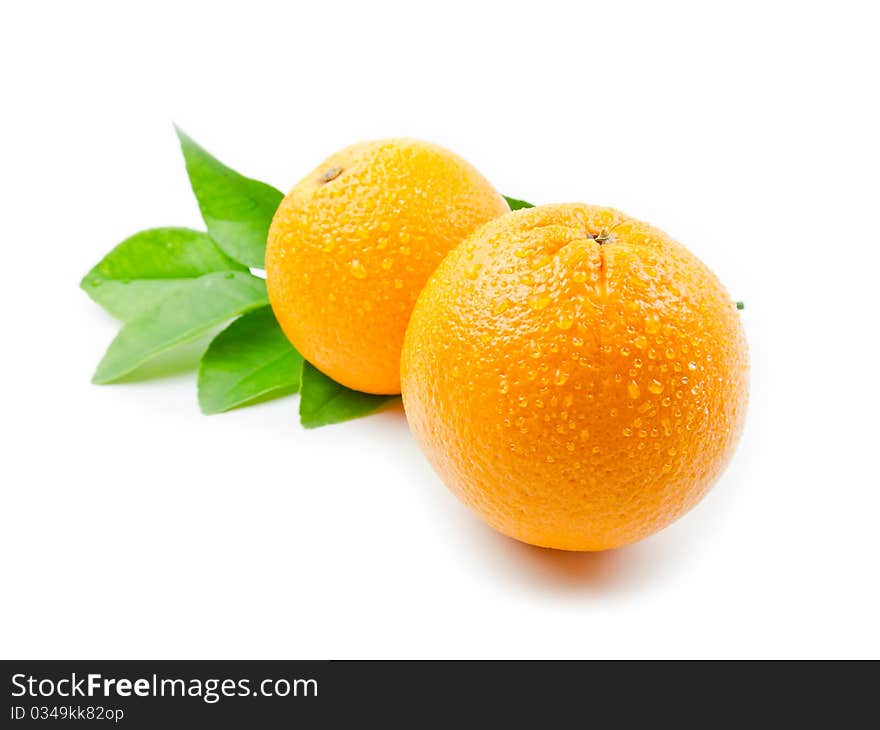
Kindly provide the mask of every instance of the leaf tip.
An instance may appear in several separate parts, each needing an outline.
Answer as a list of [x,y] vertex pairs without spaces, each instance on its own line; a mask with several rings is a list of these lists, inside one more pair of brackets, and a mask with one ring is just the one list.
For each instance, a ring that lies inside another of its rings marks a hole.
[[172,125],[175,131],[176,135],[181,143],[185,142],[192,142],[192,138],[175,122],[172,122]]
[[173,124],[188,171],[193,156],[205,152],[203,148],[190,136],[180,127],[175,122]]
[[91,383],[95,385],[105,385],[111,383],[111,378],[108,378],[102,371],[100,364],[98,368],[94,373],[91,378]]
[[519,199],[513,198],[509,196],[502,196],[507,203],[511,211],[514,211],[526,208],[531,208],[536,206],[526,201]]

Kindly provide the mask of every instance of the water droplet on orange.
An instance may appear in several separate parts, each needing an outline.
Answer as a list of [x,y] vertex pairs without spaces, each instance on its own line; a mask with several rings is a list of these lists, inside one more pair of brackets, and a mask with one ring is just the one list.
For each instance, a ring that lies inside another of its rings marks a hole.
[[528,304],[531,309],[537,311],[541,310],[547,307],[551,300],[549,296],[545,295],[533,295],[528,298]]
[[561,315],[556,321],[556,325],[559,329],[563,330],[567,330],[571,328],[574,322],[573,318],[568,315]]
[[356,260],[352,260],[349,265],[351,275],[358,279],[362,279],[366,278],[367,274],[366,270],[364,266],[360,261]]

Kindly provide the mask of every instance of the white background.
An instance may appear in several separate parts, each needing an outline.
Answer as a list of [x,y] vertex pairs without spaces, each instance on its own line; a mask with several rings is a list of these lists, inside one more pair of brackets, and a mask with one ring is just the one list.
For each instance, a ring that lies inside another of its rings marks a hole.
[[[880,520],[878,322],[878,24],[867,3],[565,3],[375,2],[356,3],[103,3],[6,3],[0,19],[3,286],[3,440],[0,532],[0,655],[7,658],[664,657],[879,657],[878,524]],[[146,370],[156,378],[104,387],[90,385],[91,372],[118,326],[77,288],[80,277],[119,240],[154,225],[202,225],[183,170],[172,121],[237,170],[286,189],[331,152],[357,140],[404,134],[436,141],[472,160],[504,193],[540,203],[573,200],[612,205],[664,228],[702,257],[741,301],[753,359],[751,401],[745,435],[731,466],[706,500],[679,523],[636,546],[606,554],[566,554],[526,547],[493,533],[451,497],[417,450],[400,410],[315,432],[298,427],[295,397],[211,418],[199,415],[191,351]]]

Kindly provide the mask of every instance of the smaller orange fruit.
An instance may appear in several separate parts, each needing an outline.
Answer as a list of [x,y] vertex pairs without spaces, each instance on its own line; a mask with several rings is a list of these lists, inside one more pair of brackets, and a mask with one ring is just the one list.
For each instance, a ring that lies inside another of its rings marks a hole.
[[514,212],[488,223],[451,252],[429,280],[417,302],[406,336],[401,363],[404,406],[412,431],[424,452],[451,490],[493,527],[509,536],[535,545],[570,550],[603,550],[634,542],[662,529],[694,506],[721,473],[738,440],[746,410],[748,373],[746,339],[735,306],[716,277],[694,255],[660,231],[612,209],[570,203]]
[[412,307],[425,282],[449,250],[485,222],[510,210],[501,195],[465,160],[439,146],[411,139],[393,139],[353,145],[330,157],[289,191],[277,210],[269,232],[266,256],[267,285],[272,308],[285,334],[304,357],[337,382],[354,389],[377,394],[400,393],[400,350]]

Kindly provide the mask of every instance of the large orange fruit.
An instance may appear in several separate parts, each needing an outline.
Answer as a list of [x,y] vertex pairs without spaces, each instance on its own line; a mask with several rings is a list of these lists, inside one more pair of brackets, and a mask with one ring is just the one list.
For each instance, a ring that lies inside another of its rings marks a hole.
[[659,230],[611,209],[570,203],[514,212],[487,224],[457,247],[431,276],[413,311],[402,354],[402,389],[407,418],[419,444],[450,489],[499,532],[531,544],[569,550],[604,550],[639,540],[665,527],[693,507],[717,479],[739,438],[747,402],[747,345],[735,305],[713,273],[694,255]]
[[415,301],[424,284],[446,253],[482,224],[510,210],[502,197],[475,168],[458,156],[438,146],[409,138],[356,144],[333,155],[297,184],[279,205],[269,232],[266,256],[267,286],[272,307],[283,330],[300,353],[328,376],[353,389],[380,394],[400,393],[399,361],[403,337]]

